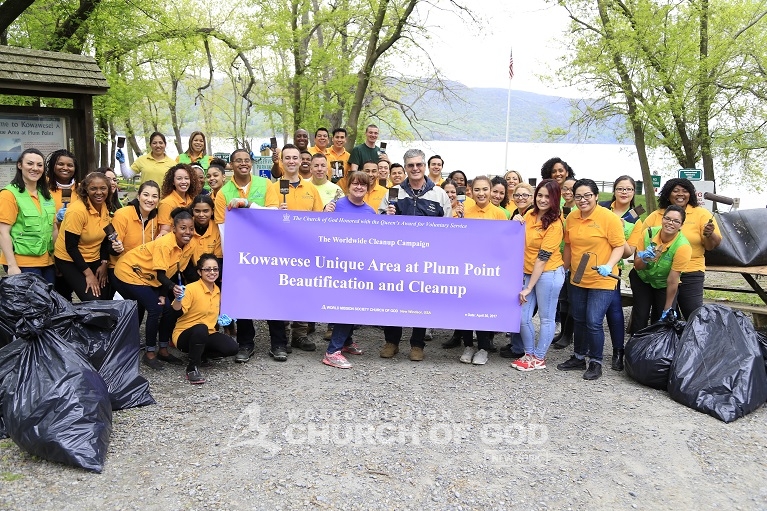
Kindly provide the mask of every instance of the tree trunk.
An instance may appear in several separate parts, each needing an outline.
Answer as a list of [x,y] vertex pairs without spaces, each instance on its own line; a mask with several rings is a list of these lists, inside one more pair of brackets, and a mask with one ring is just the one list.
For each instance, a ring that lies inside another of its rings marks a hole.
[[173,76],[171,79],[172,90],[171,95],[171,100],[169,104],[169,108],[171,116],[172,127],[175,135],[175,144],[178,154],[183,153],[182,145],[180,127],[177,114],[177,100],[179,79]]
[[[100,135],[97,139],[101,138],[103,141],[98,142],[100,155],[99,162],[100,160],[99,166],[108,166],[109,158],[109,146],[107,140],[105,140],[109,133],[109,125],[107,119],[103,115],[98,117],[98,123]],[[86,174],[91,171],[96,170],[92,168],[88,168],[84,170]]]
[[698,116],[700,145],[704,180],[714,181],[714,168],[711,147],[711,140],[709,126],[709,112],[712,101],[712,86],[709,68],[708,41],[709,0],[700,0],[700,44],[699,67],[699,77],[700,89],[698,97]]

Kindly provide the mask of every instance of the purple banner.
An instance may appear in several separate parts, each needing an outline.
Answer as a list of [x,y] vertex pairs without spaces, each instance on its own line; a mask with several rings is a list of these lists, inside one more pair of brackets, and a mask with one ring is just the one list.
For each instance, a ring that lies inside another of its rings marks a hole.
[[237,209],[227,213],[224,241],[224,272],[222,312],[232,317],[241,318],[420,327],[511,332],[519,332],[520,310],[518,295],[523,283],[523,265],[524,229],[519,222],[436,218],[410,216],[363,215],[268,210]]

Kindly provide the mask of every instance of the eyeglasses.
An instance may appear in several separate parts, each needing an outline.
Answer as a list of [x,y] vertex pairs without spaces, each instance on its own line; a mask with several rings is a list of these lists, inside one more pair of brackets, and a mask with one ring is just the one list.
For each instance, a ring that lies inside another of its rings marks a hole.
[[673,219],[669,217],[665,216],[662,217],[663,221],[664,221],[672,224],[678,226],[682,225],[682,221],[677,219]]
[[406,168],[410,169],[417,168],[424,168],[426,164],[422,163],[418,163],[412,164],[414,163],[408,163],[407,165],[406,163]]
[[367,188],[367,185],[366,185],[362,182],[357,181],[349,184],[350,188],[352,186],[361,186]]
[[574,195],[574,200],[578,202],[585,200],[587,201],[591,200],[594,196],[594,194],[592,193],[585,193],[587,194],[579,195]]
[[621,187],[619,188],[615,188],[614,191],[620,193],[626,193],[633,192],[634,190],[634,188],[625,187]]
[[234,165],[235,164],[242,164],[249,163],[252,161],[249,159],[237,159],[233,160]]
[[571,187],[562,186],[561,189],[564,193],[564,191],[571,192],[573,191]]
[[516,199],[527,199],[533,196],[530,194],[513,194],[513,198]]
[[219,268],[201,268],[201,270],[200,271],[208,273],[217,273],[219,272]]

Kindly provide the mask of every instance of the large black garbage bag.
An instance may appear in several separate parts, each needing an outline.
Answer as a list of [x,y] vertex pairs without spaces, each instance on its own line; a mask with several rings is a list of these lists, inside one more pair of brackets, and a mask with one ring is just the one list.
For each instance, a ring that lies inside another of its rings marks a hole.
[[669,374],[675,352],[675,346],[685,328],[685,322],[681,321],[669,322],[664,321],[656,323],[638,331],[630,338],[625,347],[625,367],[627,375],[639,383],[660,390],[666,390],[668,383]]
[[676,347],[676,351],[669,378],[668,389],[670,397],[676,401],[728,423],[755,410],[767,401],[767,376],[763,359],[757,343],[755,331],[749,319],[742,313],[720,305],[707,304],[693,313]]
[[139,373],[140,351],[140,339],[137,306],[135,301],[124,301],[93,301],[75,305],[75,310],[80,316],[79,321],[72,321],[53,319],[53,328],[71,343],[81,345],[90,362],[103,378],[109,390],[113,411],[156,403],[149,392],[149,382]]
[[767,330],[757,330],[756,334],[757,336],[757,340],[762,356],[764,360],[766,369],[767,369]]
[[60,295],[53,290],[53,286],[37,275],[26,273],[0,278],[0,317],[4,323],[16,329],[16,324],[21,318],[25,318],[27,324],[39,329],[47,325],[53,316],[73,310],[73,306]]
[[[17,360],[26,343],[21,340],[17,340],[0,348],[0,405],[5,395],[5,386],[6,377],[10,383],[10,376],[14,376],[18,368]],[[4,438],[8,436],[3,417],[0,411],[0,438]]]
[[17,370],[5,378],[3,385],[5,392],[2,402],[2,414],[8,434],[21,448],[41,458],[80,467],[97,472],[102,471],[112,429],[112,410],[107,388],[103,380],[79,351],[48,329],[39,329],[27,324],[22,317],[17,326],[17,335],[23,331],[25,344],[17,358]]
[[716,219],[722,235],[722,241],[714,250],[706,252],[705,256],[706,266],[750,266],[767,265],[767,230],[763,228],[767,221],[767,208],[749,209],[716,214]]

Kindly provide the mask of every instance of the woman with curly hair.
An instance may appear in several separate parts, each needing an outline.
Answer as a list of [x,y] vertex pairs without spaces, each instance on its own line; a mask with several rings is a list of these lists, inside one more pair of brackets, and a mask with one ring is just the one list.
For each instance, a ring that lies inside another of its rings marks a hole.
[[541,168],[541,179],[554,179],[560,187],[560,190],[567,178],[574,178],[575,176],[573,169],[564,161],[558,157],[553,157],[546,161]]
[[[507,192],[507,184],[504,178],[497,176],[492,178],[491,182],[490,197],[490,202],[495,206],[501,209],[507,219],[511,219],[511,212],[507,208],[509,201],[509,196]],[[472,196],[474,187],[472,182]]]
[[55,264],[65,282],[76,294],[81,301],[95,300],[101,297],[108,282],[108,264],[110,250],[117,255],[125,249],[118,237],[112,240],[107,237],[104,228],[111,224],[111,220],[107,204],[110,200],[112,194],[108,179],[102,173],[94,172],[87,175],[77,190],[79,200],[70,204],[60,228],[60,234],[56,240],[54,254]]
[[705,252],[714,249],[721,243],[722,237],[718,226],[712,214],[707,210],[698,204],[695,187],[688,179],[676,178],[666,182],[661,190],[659,197],[659,209],[649,215],[642,226],[644,231],[649,227],[662,227],[666,208],[673,204],[685,210],[685,217],[681,232],[692,246],[692,255],[681,275],[681,282],[679,286],[677,301],[684,318],[688,319],[692,312],[703,305],[703,289],[705,273]]
[[161,194],[162,198],[158,208],[158,223],[160,226],[160,236],[171,232],[172,220],[170,214],[175,208],[181,207],[185,208],[189,206],[194,198],[200,193],[200,186],[195,174],[190,165],[184,164],[177,164],[169,169],[165,175],[161,187]]
[[[50,193],[54,200],[57,212],[70,203],[78,200],[77,191],[76,177],[79,173],[79,169],[77,161],[73,154],[64,148],[51,153],[47,158],[46,163],[46,179]],[[59,222],[63,215],[63,211],[59,216]]]

